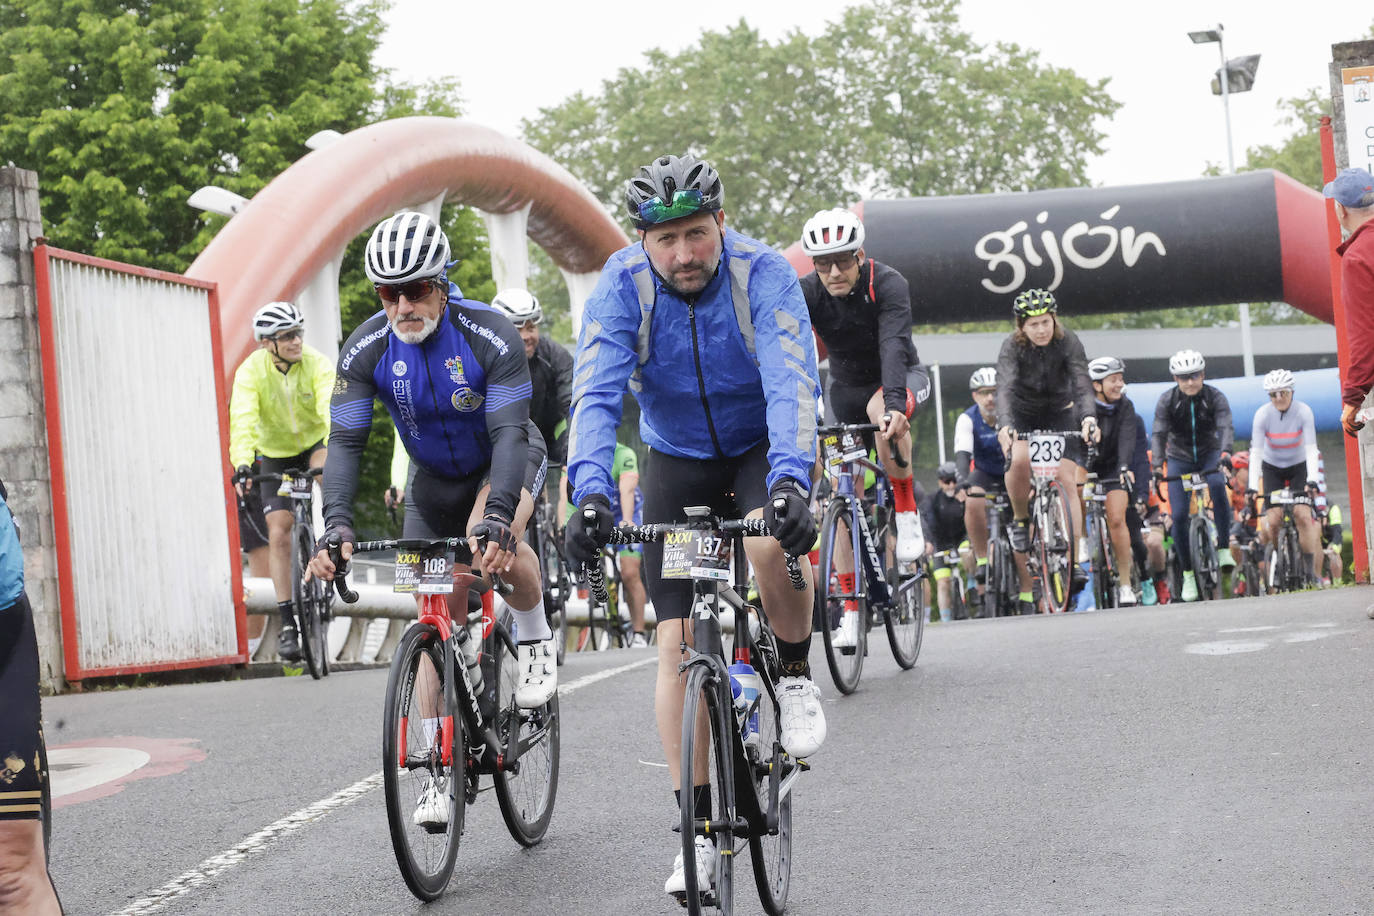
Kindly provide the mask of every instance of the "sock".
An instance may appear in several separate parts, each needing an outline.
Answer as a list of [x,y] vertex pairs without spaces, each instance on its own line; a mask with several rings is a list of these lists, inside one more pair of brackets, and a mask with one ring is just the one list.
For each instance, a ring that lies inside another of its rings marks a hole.
[[894,509],[898,512],[915,512],[917,508],[914,500],[913,477],[905,478],[890,478],[894,499]]
[[511,608],[520,645],[531,645],[552,638],[552,633],[545,616],[544,606],[542,596],[536,606],[532,609],[524,611]]
[[978,557],[976,563],[977,566],[981,567],[985,567],[988,563],[988,559],[985,555],[984,557]]
[[1033,592],[1020,592],[1018,596],[1019,600],[1027,602],[1033,602]]
[[278,610],[281,621],[283,627],[295,627],[295,622],[293,606],[293,601],[288,600],[286,601],[278,602]]
[[[848,594],[853,594],[855,589],[855,573],[846,574],[840,573],[837,575],[838,583],[842,592]],[[857,603],[855,599],[844,599],[844,611],[848,612],[857,610]]]
[[262,636],[257,637],[251,637],[247,639],[248,649],[248,654],[251,658],[256,652],[262,641]]
[[[698,819],[708,820],[712,817],[712,804],[709,784],[701,786],[692,786],[694,815]],[[680,809],[681,803],[681,790],[674,790],[675,803]]]
[[779,637],[777,639],[780,672],[783,677],[803,677],[809,679],[811,675],[808,658],[811,637],[809,633],[803,642],[796,643],[788,642]]

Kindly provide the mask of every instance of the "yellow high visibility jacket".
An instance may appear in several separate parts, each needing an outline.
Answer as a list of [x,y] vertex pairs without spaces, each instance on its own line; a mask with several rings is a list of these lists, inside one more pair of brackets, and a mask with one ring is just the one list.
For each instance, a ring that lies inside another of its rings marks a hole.
[[230,461],[233,466],[251,465],[257,454],[278,459],[294,456],[327,437],[335,369],[328,357],[306,344],[300,360],[283,373],[273,364],[270,352],[264,348],[255,351],[236,369],[230,404]]

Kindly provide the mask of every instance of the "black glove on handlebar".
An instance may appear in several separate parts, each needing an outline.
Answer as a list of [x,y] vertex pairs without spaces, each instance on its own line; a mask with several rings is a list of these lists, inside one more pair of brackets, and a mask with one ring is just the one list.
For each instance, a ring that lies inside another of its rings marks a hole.
[[584,498],[567,522],[565,529],[565,552],[570,563],[581,566],[595,563],[602,548],[609,541],[614,523],[609,500],[601,494],[593,494]]
[[[331,546],[329,542],[331,538],[337,536],[340,546],[344,543],[352,544],[356,548],[358,541],[353,529],[345,525],[335,525],[327,528],[317,541],[315,547],[315,552],[330,551]],[[337,564],[342,557],[331,555],[331,560]]]
[[807,500],[794,482],[789,479],[781,479],[770,488],[770,499],[765,508],[765,516],[773,535],[779,542],[786,553],[793,556],[799,556],[810,551],[815,541],[817,528]]
[[231,483],[236,486],[247,484],[251,484],[252,470],[246,465],[239,465],[231,477]]
[[500,550],[514,552],[517,547],[517,539],[505,520],[496,516],[487,516],[469,530],[469,536],[495,544]]

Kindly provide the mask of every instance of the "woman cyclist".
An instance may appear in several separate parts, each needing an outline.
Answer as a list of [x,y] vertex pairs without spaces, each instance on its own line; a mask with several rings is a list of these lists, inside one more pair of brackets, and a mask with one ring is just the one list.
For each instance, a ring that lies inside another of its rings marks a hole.
[[[1028,289],[1019,294],[1012,305],[1017,329],[1003,342],[996,367],[998,439],[1005,453],[1011,454],[1005,480],[1014,515],[1010,536],[1013,549],[1018,553],[1022,590],[1020,596],[1022,613],[1033,612],[1033,595],[1024,556],[1030,549],[1028,524],[1031,477],[1028,443],[1015,439],[1016,431],[1080,429],[1082,436],[1098,438],[1094,391],[1089,376],[1085,351],[1077,336],[1057,319],[1057,299],[1045,289]],[[1058,475],[1066,493],[1075,494],[1079,467],[1079,444],[1068,438]],[[1074,532],[1082,532],[1081,500],[1068,499]],[[1071,564],[1074,590],[1086,583],[1086,575],[1076,563]]]

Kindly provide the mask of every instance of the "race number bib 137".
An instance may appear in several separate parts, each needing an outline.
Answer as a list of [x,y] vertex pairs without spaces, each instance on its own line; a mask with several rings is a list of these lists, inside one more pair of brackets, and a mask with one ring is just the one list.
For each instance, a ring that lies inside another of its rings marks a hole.
[[1064,455],[1064,437],[1055,435],[1035,435],[1028,440],[1028,446],[1032,475],[1038,478],[1053,478],[1057,476],[1060,462]]
[[676,529],[666,533],[663,542],[664,549],[661,579],[695,579],[728,582],[730,578],[731,544],[729,539],[716,532],[690,529]]
[[396,553],[394,591],[399,593],[446,594],[453,592],[453,552],[443,543],[421,550],[403,550]]

